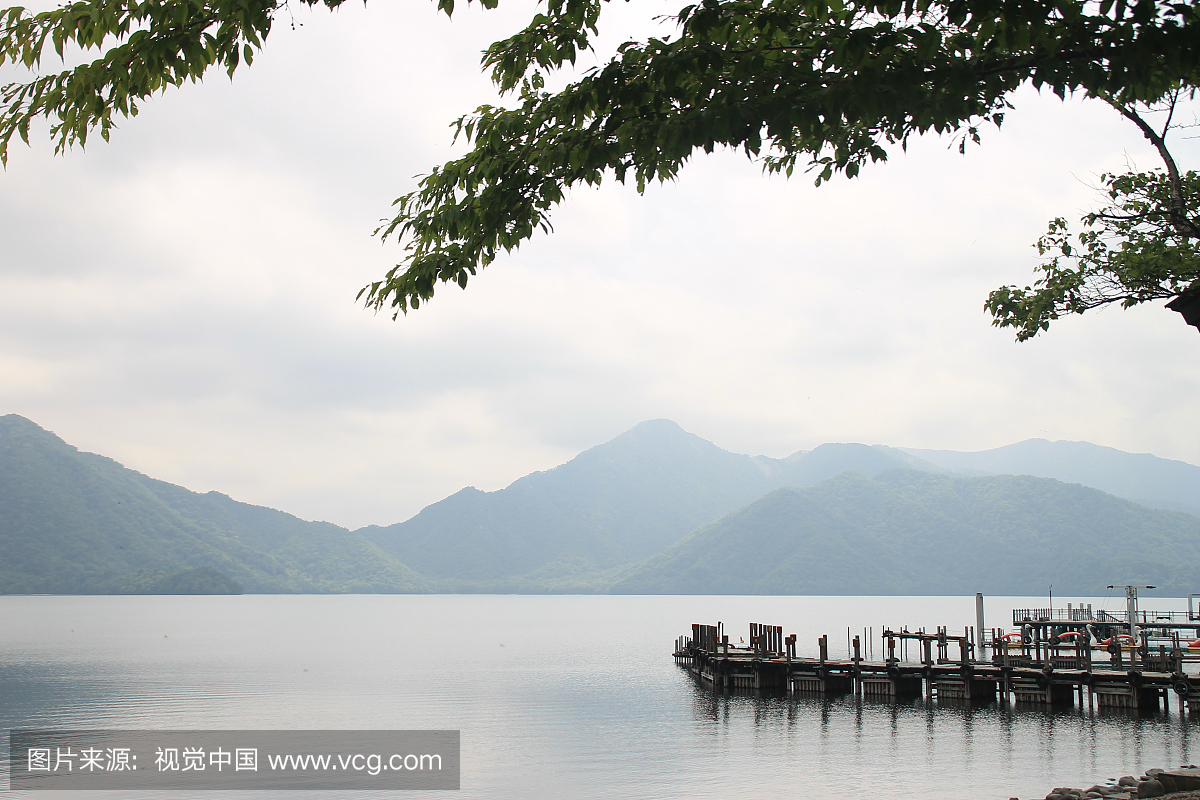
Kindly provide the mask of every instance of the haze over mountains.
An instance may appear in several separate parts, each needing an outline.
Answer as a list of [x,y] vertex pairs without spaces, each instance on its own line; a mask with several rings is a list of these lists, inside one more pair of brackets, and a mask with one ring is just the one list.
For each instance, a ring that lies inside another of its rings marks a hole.
[[1200,516],[1200,468],[1180,461],[1164,459],[1148,454],[1134,454],[1085,442],[1049,441],[1042,439],[1031,439],[995,449],[974,452],[904,449],[908,453],[948,469],[997,474],[1021,474],[1052,478],[1069,483],[1078,483],[1153,507],[1184,511]]
[[207,566],[252,592],[419,591],[428,588],[423,580],[362,537],[328,523],[303,521],[279,511],[240,503],[216,492],[200,494],[143,475],[102,456],[81,452],[21,416],[0,416],[0,591],[7,593],[70,593],[139,592],[162,578]]
[[813,594],[974,594],[1040,595],[1052,583],[1057,591],[1099,595],[1109,583],[1153,584],[1167,594],[1183,595],[1200,587],[1200,519],[1182,513],[1150,509],[1088,487],[1029,476],[952,477],[913,470],[890,470],[870,478],[848,472],[809,488],[783,488],[697,531],[619,579],[610,589],[618,593]]
[[[84,592],[159,591],[225,578],[255,592],[419,592],[423,591],[852,594],[1040,593],[1050,581],[1063,593],[1095,593],[1109,583],[1150,582],[1183,595],[1200,585],[1200,517],[1137,505],[1128,499],[1187,509],[1200,495],[1200,467],[1081,443],[1032,441],[980,453],[904,450],[875,445],[829,444],[781,459],[731,454],[665,420],[648,421],[554,469],[525,476],[502,490],[484,493],[469,486],[396,525],[352,531],[237,502],[219,493],[198,494],[139,474],[101,456],[81,452],[22,417],[0,417],[0,592]],[[978,475],[1008,469],[1025,473],[1024,477]],[[1059,477],[1105,489],[1061,483]]]
[[613,568],[624,567],[660,552],[702,524],[715,520],[782,486],[808,486],[850,469],[868,476],[899,467],[938,468],[897,450],[853,444],[830,444],[782,460],[730,453],[666,420],[648,421],[552,470],[531,474],[496,492],[482,492],[470,487],[426,508],[409,521],[390,526],[361,529],[371,541],[447,589],[486,588],[503,591],[603,583]]

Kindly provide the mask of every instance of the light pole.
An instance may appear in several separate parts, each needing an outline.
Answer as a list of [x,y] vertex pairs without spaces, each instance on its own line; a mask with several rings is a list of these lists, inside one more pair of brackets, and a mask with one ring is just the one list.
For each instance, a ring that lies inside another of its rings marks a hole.
[[1138,589],[1152,589],[1157,587],[1152,585],[1109,585],[1107,588],[1111,589],[1116,588],[1121,588],[1125,589],[1127,601],[1127,611],[1130,628],[1130,635],[1133,639],[1134,645],[1136,648],[1138,640],[1137,613],[1137,593]]

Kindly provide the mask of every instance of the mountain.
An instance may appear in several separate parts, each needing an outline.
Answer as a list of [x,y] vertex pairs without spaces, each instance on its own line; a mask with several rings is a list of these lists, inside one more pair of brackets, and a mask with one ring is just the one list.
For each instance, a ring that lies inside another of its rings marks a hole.
[[[1182,505],[1199,496],[1198,467],[1079,443],[1032,441],[981,453],[900,450],[877,445],[827,444],[780,459],[730,453],[666,420],[647,421],[553,469],[524,476],[500,491],[484,492],[468,487],[397,525],[350,530],[235,501],[217,492],[201,494],[134,472],[103,456],[83,453],[21,416],[0,416],[0,592],[141,593],[494,591],[517,592],[940,594],[975,592],[1040,594],[1051,582],[1057,591],[1091,594],[1110,583],[1152,583],[1181,595],[1200,589],[1200,517],[1144,507],[1080,483],[1132,497]],[[1052,473],[1058,478],[1021,475],[966,475],[987,472]]]
[[718,521],[702,527],[615,581],[610,591],[621,593],[856,595],[969,594],[978,591],[1004,595],[1041,594],[1049,584],[1065,594],[1097,594],[1108,584],[1151,583],[1167,594],[1183,595],[1200,588],[1200,519],[1182,513],[1147,508],[1091,488],[1033,476],[959,477],[896,469],[870,478],[848,472],[809,488],[782,488]]
[[1200,467],[1179,461],[1160,458],[1149,454],[1135,454],[1085,442],[1057,441],[1031,439],[1002,447],[978,452],[908,449],[904,451],[948,470],[983,472],[997,474],[1026,474],[1089,486],[1144,505],[1187,512],[1200,517]]
[[829,444],[782,459],[732,454],[667,420],[648,421],[552,470],[530,474],[495,492],[483,492],[470,487],[426,508],[410,520],[392,526],[363,528],[360,533],[446,590],[536,591],[596,588],[606,583],[614,569],[645,559],[677,542],[691,531],[785,485],[809,485],[850,469],[869,475],[903,466],[941,469],[901,450],[853,444]]
[[22,416],[0,416],[0,593],[58,593],[235,591],[239,585],[252,592],[405,592],[426,590],[426,583],[410,569],[363,537],[329,523],[304,521],[280,511],[240,503],[214,491],[203,495],[143,475],[105,457],[80,451]]
[[168,574],[160,570],[145,570],[108,582],[105,587],[114,594],[149,594],[156,595],[179,594],[242,594],[245,588],[242,584],[229,578],[214,568],[206,566]]

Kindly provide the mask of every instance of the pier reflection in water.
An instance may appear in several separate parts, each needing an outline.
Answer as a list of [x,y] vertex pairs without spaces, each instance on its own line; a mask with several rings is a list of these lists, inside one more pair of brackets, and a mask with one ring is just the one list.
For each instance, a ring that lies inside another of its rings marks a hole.
[[[851,694],[835,698],[809,697],[779,692],[737,689],[715,693],[705,681],[688,676],[693,692],[692,712],[700,730],[724,749],[747,747],[771,748],[782,762],[826,765],[806,778],[804,787],[820,797],[861,797],[869,789],[887,797],[1006,798],[1014,791],[1044,793],[1054,785],[1087,784],[1157,765],[1170,768],[1200,759],[1200,726],[1179,712],[1073,708],[1057,709],[1017,707],[996,702],[984,706],[922,698],[904,702],[869,701]],[[1039,784],[1025,776],[1044,776]]]

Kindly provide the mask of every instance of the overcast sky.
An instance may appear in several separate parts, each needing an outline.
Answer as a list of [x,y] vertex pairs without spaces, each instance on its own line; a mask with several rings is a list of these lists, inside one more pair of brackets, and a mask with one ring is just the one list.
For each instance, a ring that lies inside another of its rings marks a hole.
[[[397,522],[466,485],[494,490],[531,471],[550,468],[646,419],[665,417],[729,450],[780,457],[832,440],[977,451],[1033,437],[1081,440],[1200,464],[1200,334],[1158,303],[1061,320],[1035,341],[1017,345],[981,308],[991,288],[1030,281],[1038,257],[1031,246],[1054,215],[1074,217],[1096,206],[1100,172],[1158,164],[1139,132],[1102,105],[1021,92],[1006,123],[962,156],[944,139],[924,139],[858,177],[815,188],[808,177],[768,178],[741,154],[700,157],[672,184],[637,193],[619,185],[575,192],[554,218],[556,232],[495,263],[462,290],[444,286],[432,303],[398,321],[363,310],[354,295],[401,259],[401,251],[370,234],[417,175],[453,156],[448,123],[495,96],[477,61],[485,44],[518,28],[532,6],[512,1],[496,12],[464,10],[450,22],[425,1],[375,2],[330,12],[295,8],[295,28],[283,17],[251,69],[157,97],[104,142],[55,158],[43,128],[30,148],[14,144],[0,191],[0,410],[25,416],[85,450],[101,453],[156,478],[352,527]],[[673,6],[635,0],[606,11],[612,35],[632,36]],[[1187,168],[1200,161],[1197,141],[1180,141],[1176,153]]]

